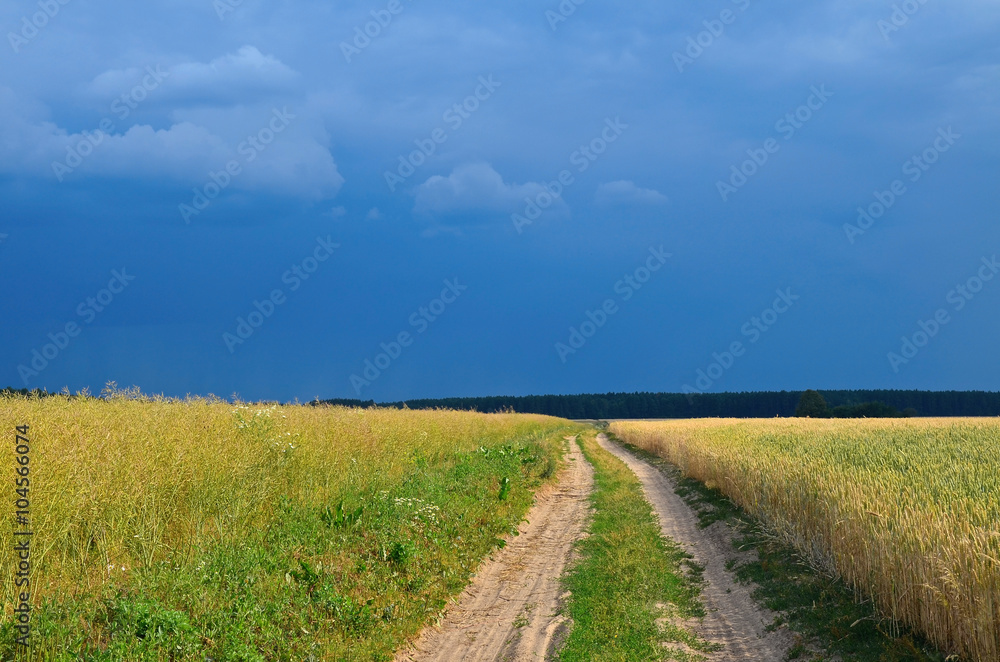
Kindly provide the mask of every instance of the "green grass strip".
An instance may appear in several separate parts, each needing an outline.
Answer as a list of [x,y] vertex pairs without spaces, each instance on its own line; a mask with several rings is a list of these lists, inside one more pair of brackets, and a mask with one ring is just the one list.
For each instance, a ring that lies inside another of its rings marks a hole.
[[598,446],[593,432],[587,432],[580,441],[584,454],[595,470],[595,489],[591,499],[595,512],[588,536],[579,545],[580,559],[574,565],[565,581],[572,595],[567,606],[573,625],[559,657],[564,662],[673,660],[690,661],[705,659],[695,651],[709,652],[715,648],[691,632],[668,621],[704,616],[700,599],[700,570],[680,547],[662,537],[659,525],[636,477],[626,465]]

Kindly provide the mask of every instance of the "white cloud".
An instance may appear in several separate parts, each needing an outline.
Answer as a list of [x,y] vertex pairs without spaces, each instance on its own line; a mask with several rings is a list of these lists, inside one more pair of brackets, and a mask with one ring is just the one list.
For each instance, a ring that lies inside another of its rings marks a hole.
[[[35,120],[22,114],[17,96],[8,88],[0,87],[0,172],[57,179],[53,164],[71,165],[71,172],[61,171],[63,178],[110,177],[137,180],[170,180],[190,185],[203,184],[210,172],[220,172],[231,159],[241,163],[244,172],[233,178],[232,188],[281,194],[318,200],[335,195],[344,181],[328,149],[304,132],[296,132],[292,123],[268,145],[250,160],[237,144],[231,144],[207,127],[187,121],[175,123],[163,129],[137,124],[120,133],[102,136],[98,130],[71,133],[52,122]],[[268,124],[269,114],[246,126],[249,134],[255,134]]]
[[668,198],[656,190],[639,188],[632,181],[620,180],[602,184],[597,189],[596,198],[597,204],[610,205],[633,204],[652,205],[660,205],[668,203]]
[[[531,182],[523,184],[506,184],[499,173],[487,162],[466,164],[456,167],[448,177],[434,176],[418,187],[414,212],[427,215],[440,215],[496,213],[508,214],[518,212],[527,204],[525,198],[534,199],[546,190],[542,184]],[[551,208],[565,209],[565,203],[559,198]]]
[[993,97],[997,97],[997,90],[1000,83],[1000,65],[991,63],[977,66],[965,72],[960,73],[955,80],[955,86],[958,91]]
[[156,98],[161,101],[227,105],[252,102],[279,94],[286,95],[295,90],[301,78],[300,74],[271,55],[264,55],[256,47],[247,45],[241,48],[235,53],[226,54],[207,63],[183,62],[168,66],[161,63],[148,63],[141,66],[108,70],[97,76],[86,88],[88,96],[103,101],[119,98],[145,81],[157,83]]

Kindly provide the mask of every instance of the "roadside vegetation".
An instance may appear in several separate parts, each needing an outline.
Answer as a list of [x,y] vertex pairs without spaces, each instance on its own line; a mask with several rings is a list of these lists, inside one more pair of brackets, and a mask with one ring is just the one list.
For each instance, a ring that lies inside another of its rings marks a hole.
[[[563,436],[579,427],[547,417],[436,411],[361,410],[338,407],[236,405],[212,400],[167,401],[118,392],[105,399],[19,396],[0,398],[0,424],[13,440],[15,426],[29,425],[31,464],[32,592],[33,660],[142,661],[391,660],[393,651],[438,615],[448,600],[463,589],[479,562],[514,532],[533,501],[533,491],[557,472]],[[0,617],[0,659],[13,659],[13,540],[10,527],[0,527],[4,611]],[[14,469],[13,443],[0,449],[0,466]]]
[[[923,638],[956,659],[1000,660],[1000,626],[996,598],[1000,593],[1000,538],[995,524],[1000,518],[1000,424],[994,419],[800,420],[734,421],[613,422],[609,429],[624,441],[668,460],[683,472],[682,490],[708,520],[733,517],[745,522],[743,545],[757,549],[761,560],[737,569],[740,576],[761,585],[760,597],[808,637],[818,637],[824,649],[852,660],[944,660]],[[807,655],[805,640],[799,653]]]
[[703,654],[716,648],[677,623],[704,615],[700,600],[700,570],[676,544],[666,541],[637,478],[628,467],[597,444],[594,431],[590,430],[578,438],[585,456],[595,469],[595,488],[592,498],[594,513],[588,536],[579,545],[579,558],[564,582],[571,594],[566,610],[573,624],[559,659],[565,662],[583,662],[657,660],[676,660],[691,662],[704,659]]

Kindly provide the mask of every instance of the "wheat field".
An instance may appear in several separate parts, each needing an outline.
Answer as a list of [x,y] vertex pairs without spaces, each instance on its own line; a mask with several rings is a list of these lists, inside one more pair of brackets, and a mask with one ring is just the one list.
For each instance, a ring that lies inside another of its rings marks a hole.
[[687,475],[721,491],[805,555],[815,565],[847,581],[860,595],[872,598],[883,613],[918,630],[945,651],[983,662],[1000,661],[1000,422],[996,419],[896,419],[824,420],[802,419],[744,420],[711,419],[694,421],[651,421],[613,422],[609,430],[622,440],[669,460]]

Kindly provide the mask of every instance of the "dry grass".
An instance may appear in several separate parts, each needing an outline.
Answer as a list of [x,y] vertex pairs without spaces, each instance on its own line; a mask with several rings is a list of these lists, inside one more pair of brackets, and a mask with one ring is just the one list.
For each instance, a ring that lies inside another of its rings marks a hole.
[[990,419],[818,420],[791,419],[745,421],[715,420],[613,423],[610,430],[623,440],[670,460],[688,475],[726,494],[822,567],[841,576],[861,594],[873,597],[884,613],[919,630],[941,648],[981,662],[1000,660],[1000,420]]
[[[373,494],[397,485],[422,466],[446,466],[452,457],[516,440],[541,439],[566,422],[539,416],[493,415],[446,411],[359,410],[336,407],[236,405],[210,400],[169,401],[145,398],[133,393],[120,393],[106,400],[61,397],[0,399],[0,426],[9,441],[0,447],[0,467],[9,467],[8,503],[13,504],[14,430],[17,425],[30,425],[33,572],[37,584],[31,601],[73,602],[83,596],[112,595],[115,586],[134,586],[132,574],[157,566],[184,567],[213,547],[256,538],[279,518],[283,504],[293,504],[302,513],[334,504],[345,495]],[[0,527],[3,614],[0,623],[9,622],[14,603],[12,526]]]

